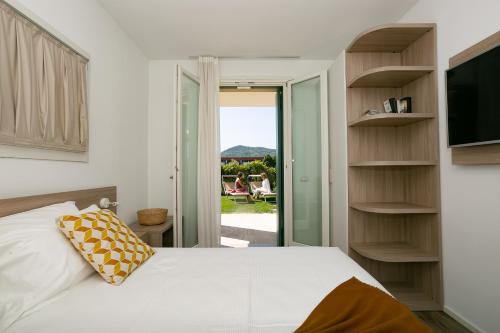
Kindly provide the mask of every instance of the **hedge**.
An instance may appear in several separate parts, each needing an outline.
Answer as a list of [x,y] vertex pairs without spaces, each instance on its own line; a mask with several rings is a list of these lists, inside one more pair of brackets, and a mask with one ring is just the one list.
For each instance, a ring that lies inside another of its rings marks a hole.
[[276,186],[276,168],[268,166],[263,162],[259,160],[256,160],[251,162],[240,165],[237,161],[232,161],[229,163],[221,166],[221,175],[236,175],[241,171],[244,175],[244,182],[246,183],[248,175],[258,175],[265,171],[268,176],[270,183],[272,189],[275,190]]

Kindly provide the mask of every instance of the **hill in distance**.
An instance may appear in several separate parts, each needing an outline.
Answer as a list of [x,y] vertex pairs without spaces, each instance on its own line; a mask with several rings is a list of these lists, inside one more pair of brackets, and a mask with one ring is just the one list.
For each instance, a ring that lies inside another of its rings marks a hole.
[[277,150],[263,147],[252,147],[239,145],[227,149],[220,153],[222,157],[262,157],[268,155],[275,156]]

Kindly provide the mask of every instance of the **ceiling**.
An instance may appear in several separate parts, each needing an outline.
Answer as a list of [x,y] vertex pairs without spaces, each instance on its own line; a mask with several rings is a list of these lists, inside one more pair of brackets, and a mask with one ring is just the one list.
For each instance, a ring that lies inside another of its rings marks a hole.
[[298,57],[312,59],[329,59],[337,55],[360,32],[373,26],[397,21],[418,0],[140,0],[100,0],[110,14],[150,59],[181,59],[201,55],[211,55],[223,57]]

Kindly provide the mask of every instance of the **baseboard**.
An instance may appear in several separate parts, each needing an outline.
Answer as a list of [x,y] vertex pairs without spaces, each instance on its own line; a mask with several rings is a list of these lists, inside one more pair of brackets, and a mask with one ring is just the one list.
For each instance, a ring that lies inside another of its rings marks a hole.
[[444,306],[444,312],[447,314],[462,325],[474,333],[483,333],[485,332],[467,320],[461,315],[449,307],[448,306]]

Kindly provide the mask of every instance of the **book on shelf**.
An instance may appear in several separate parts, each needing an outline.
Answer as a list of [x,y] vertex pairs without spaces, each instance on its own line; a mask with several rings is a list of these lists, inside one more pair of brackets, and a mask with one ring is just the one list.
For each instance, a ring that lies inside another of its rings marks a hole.
[[384,109],[386,113],[398,113],[398,101],[395,99],[397,98],[390,98],[384,101]]
[[394,98],[390,98],[384,101],[383,106],[384,104],[384,111],[387,113],[410,113],[412,112],[411,105],[411,97],[405,97],[398,99]]

